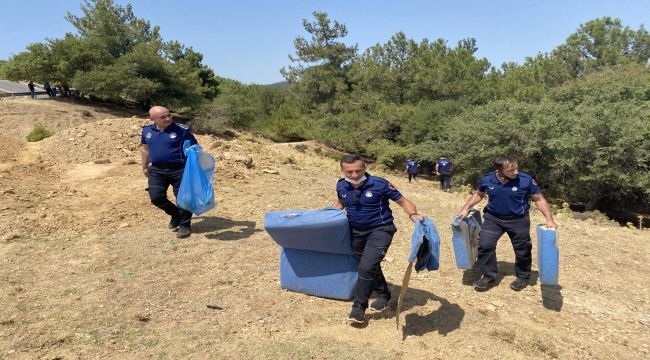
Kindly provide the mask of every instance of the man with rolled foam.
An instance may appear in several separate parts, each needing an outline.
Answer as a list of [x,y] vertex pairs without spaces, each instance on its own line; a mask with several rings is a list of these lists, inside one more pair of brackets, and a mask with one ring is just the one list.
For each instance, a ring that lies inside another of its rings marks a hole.
[[[402,195],[387,179],[367,174],[365,162],[359,155],[353,154],[343,155],[340,161],[340,166],[343,177],[336,184],[337,198],[332,207],[339,209],[345,209],[350,227],[353,256],[359,260],[359,265],[357,269],[358,279],[353,292],[354,302],[347,320],[353,323],[365,323],[365,311],[369,307],[374,311],[381,311],[387,308],[391,299],[391,294],[381,268],[381,262],[386,255],[396,231],[393,214],[389,205],[389,199],[400,205],[413,222],[424,221],[424,217],[418,214],[415,204]],[[373,292],[377,294],[376,299],[369,305],[369,299]]]
[[488,203],[484,209],[483,222],[479,237],[479,245],[477,261],[479,270],[482,274],[481,278],[473,283],[476,291],[483,291],[487,290],[496,284],[497,268],[496,245],[500,237],[506,232],[509,236],[516,256],[515,265],[516,279],[509,285],[514,291],[521,291],[526,287],[530,278],[532,262],[532,246],[530,234],[529,199],[533,200],[546,219],[546,228],[553,228],[557,227],[546,199],[542,195],[539,187],[533,178],[527,174],[519,171],[517,159],[509,155],[504,155],[496,158],[493,162],[494,171],[484,174],[479,180],[477,188],[458,213],[459,216],[466,217],[470,208],[480,202],[487,193]]

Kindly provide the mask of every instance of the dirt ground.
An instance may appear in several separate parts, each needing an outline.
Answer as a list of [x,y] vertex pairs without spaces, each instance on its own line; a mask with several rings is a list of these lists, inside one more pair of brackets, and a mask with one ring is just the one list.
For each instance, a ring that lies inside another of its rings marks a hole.
[[[499,285],[484,293],[475,292],[471,284],[478,274],[455,268],[449,223],[469,194],[465,191],[441,192],[435,182],[424,179],[410,185],[403,174],[385,174],[371,166],[369,172],[387,177],[437,225],[442,240],[440,271],[413,273],[397,329],[394,308],[379,314],[370,314],[366,326],[354,327],[345,322],[352,302],[315,297],[279,288],[279,248],[264,230],[264,213],[271,210],[323,208],[335,198],[334,185],[338,178],[338,163],[326,154],[331,150],[314,143],[275,144],[253,135],[233,132],[231,137],[197,136],[202,146],[217,159],[215,187],[217,208],[193,219],[193,236],[179,241],[167,227],[168,218],[149,202],[139,161],[140,128],[149,122],[144,115],[69,103],[52,99],[0,98],[0,305],[0,359],[545,359],[637,359],[650,357],[650,293],[647,278],[650,271],[650,232],[602,220],[576,218],[569,210],[554,208],[559,225],[560,287],[539,286],[535,245],[533,249],[533,285],[518,293],[507,286],[514,278],[514,254],[506,236],[498,247]],[[395,204],[398,231],[383,267],[396,299],[407,263],[413,225]],[[38,143],[27,143],[25,138],[37,121],[56,134]],[[537,209],[531,213],[533,223],[541,223],[543,218]]]

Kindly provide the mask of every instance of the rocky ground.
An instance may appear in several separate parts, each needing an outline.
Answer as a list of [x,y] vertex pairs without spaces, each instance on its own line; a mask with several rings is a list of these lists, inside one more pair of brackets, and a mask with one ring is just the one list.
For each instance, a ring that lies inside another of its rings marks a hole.
[[[355,328],[345,322],[351,303],[282,290],[279,285],[279,248],[264,230],[264,212],[272,210],[321,208],[332,203],[339,173],[334,151],[312,142],[279,145],[251,134],[228,132],[229,136],[197,135],[202,146],[217,159],[215,187],[217,207],[193,220],[193,236],[179,241],[166,227],[168,219],[149,203],[139,162],[140,128],[147,123],[146,114],[48,99],[0,98],[0,198],[0,359],[104,359],[108,358],[205,359],[474,359],[637,359],[649,357],[650,293],[646,279],[650,269],[650,236],[647,230],[627,228],[601,218],[578,218],[567,209],[554,208],[559,227],[560,287],[539,286],[535,261],[533,285],[518,293],[507,286],[514,278],[513,251],[506,237],[498,245],[500,283],[488,292],[476,293],[470,283],[479,275],[456,269],[451,243],[450,220],[469,195],[465,190],[442,193],[435,182],[424,179],[410,185],[402,174],[387,174],[371,166],[369,171],[387,177],[435,223],[442,237],[440,271],[414,273],[402,309],[399,329],[396,325],[394,308],[368,317],[367,325]],[[398,231],[383,268],[394,294],[398,293],[407,262],[412,226],[406,215],[396,210]],[[38,121],[56,134],[37,143],[27,143],[25,137]],[[544,220],[537,210],[532,212],[533,224]]]

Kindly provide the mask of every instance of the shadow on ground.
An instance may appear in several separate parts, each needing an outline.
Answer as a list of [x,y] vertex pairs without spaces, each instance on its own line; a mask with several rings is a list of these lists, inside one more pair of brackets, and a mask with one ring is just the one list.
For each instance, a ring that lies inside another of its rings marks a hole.
[[226,241],[246,239],[258,232],[262,232],[264,230],[256,229],[254,221],[237,221],[214,216],[201,216],[193,219],[192,228],[192,232],[203,234],[209,239]]
[[[459,329],[464,317],[465,311],[457,304],[451,303],[445,298],[435,295],[430,292],[418,289],[409,289],[406,294],[401,307],[400,314],[403,320],[400,320],[399,325],[401,329],[403,339],[409,336],[422,336],[431,332],[437,332],[442,335],[445,336],[451,332]],[[363,324],[356,327],[366,327],[368,323],[374,319],[394,319],[396,315],[396,305],[399,298],[393,297],[390,308],[378,313],[368,312],[367,321]],[[439,302],[440,306],[435,310],[427,314],[423,315],[412,313],[404,314],[410,310],[417,307],[425,306],[430,301]],[[392,294],[400,294],[399,286],[394,286],[390,284]],[[398,325],[396,321],[396,331],[399,331]]]
[[[401,313],[404,321],[400,321],[403,339],[409,336],[422,336],[431,332],[437,332],[442,335],[445,336],[451,332],[459,329],[464,317],[465,312],[458,304],[450,303],[447,299],[419,289],[409,289],[403,301]],[[415,313],[404,314],[404,312],[417,306],[425,306],[430,300],[441,304],[437,309],[427,314],[422,315]]]
[[[560,312],[563,306],[563,297],[561,291],[562,287],[559,285],[548,285],[542,284],[540,286],[542,297],[542,303],[545,309]],[[514,276],[515,272],[514,263],[509,262],[499,261],[498,264],[498,272],[496,282],[494,286],[499,286],[504,277],[509,276]],[[481,277],[480,271],[474,266],[473,268],[463,271],[462,285],[473,286],[473,282],[477,280]],[[529,286],[537,286],[539,279],[539,271],[532,271],[529,281]]]

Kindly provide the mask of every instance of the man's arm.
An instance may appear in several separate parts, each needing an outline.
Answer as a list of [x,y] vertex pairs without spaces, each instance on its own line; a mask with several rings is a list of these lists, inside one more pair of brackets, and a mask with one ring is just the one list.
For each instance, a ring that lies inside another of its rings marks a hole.
[[464,218],[467,217],[469,209],[473,206],[477,204],[482,200],[485,195],[485,193],[481,192],[477,189],[470,197],[466,202],[465,204],[458,213],[458,215]]
[[535,203],[537,207],[543,214],[546,220],[546,228],[553,228],[558,227],[554,220],[548,203],[541,193],[540,193],[529,196]]
[[337,199],[331,206],[331,207],[339,209],[344,209],[344,203],[340,200],[342,199]]
[[143,175],[148,176],[149,155],[149,151],[148,146],[147,144],[142,144],[141,149],[141,160]]

